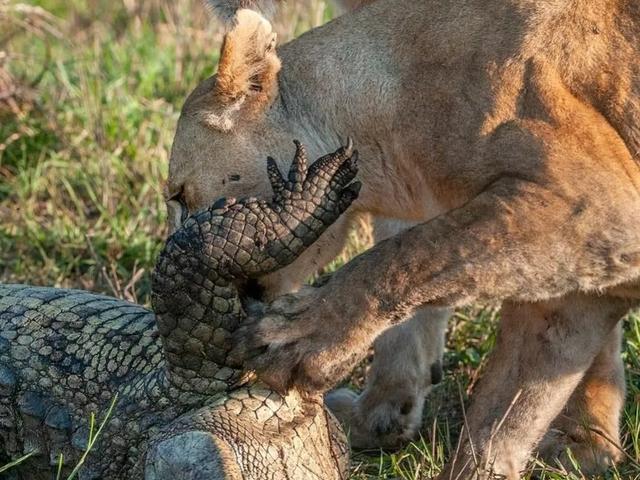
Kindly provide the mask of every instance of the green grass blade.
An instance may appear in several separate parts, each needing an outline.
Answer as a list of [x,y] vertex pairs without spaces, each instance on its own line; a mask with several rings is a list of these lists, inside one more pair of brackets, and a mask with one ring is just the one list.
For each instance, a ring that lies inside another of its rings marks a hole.
[[32,456],[37,452],[33,451],[1,467],[0,468],[0,473],[4,472],[16,466],[17,466]]
[[89,441],[86,449],[79,461],[67,478],[67,480],[73,480],[76,476],[85,462],[88,455],[96,442],[99,438],[101,433],[111,416],[117,402],[118,395],[116,394],[113,399],[107,412],[97,431],[93,436],[94,420],[94,414],[92,417],[90,424],[90,428]]

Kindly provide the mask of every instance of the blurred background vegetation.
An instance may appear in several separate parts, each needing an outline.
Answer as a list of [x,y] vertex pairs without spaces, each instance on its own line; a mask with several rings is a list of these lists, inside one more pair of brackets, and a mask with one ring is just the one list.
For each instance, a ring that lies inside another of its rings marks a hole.
[[[0,220],[0,281],[83,288],[101,291],[144,303],[149,293],[148,273],[164,236],[165,210],[161,194],[162,181],[166,176],[168,154],[181,104],[198,82],[214,73],[222,32],[199,0],[173,2],[166,0],[102,0],[76,1],[47,0],[28,4],[0,0]],[[288,3],[277,24],[282,38],[288,38],[328,19],[334,12],[324,1]]]
[[[198,0],[45,0],[27,3],[0,0],[0,282],[24,283],[82,288],[148,304],[149,274],[165,235],[165,208],[161,193],[174,129],[182,102],[197,83],[215,71],[222,30]],[[495,340],[496,308],[477,306],[459,311],[451,322],[446,360],[447,380],[430,396],[422,438],[399,452],[367,452],[355,456],[353,478],[385,478],[426,479],[436,473],[453,450],[462,421],[461,410]],[[640,318],[629,316],[625,360],[628,366],[629,399],[624,418],[624,444],[629,459],[607,477],[623,479],[640,478],[640,404]],[[332,4],[320,0],[288,1],[275,23],[281,42],[340,14]],[[563,479],[584,477],[536,464],[527,477]],[[369,240],[366,228],[355,233],[347,251],[334,267],[364,247]],[[356,384],[362,384],[362,368],[351,380]]]

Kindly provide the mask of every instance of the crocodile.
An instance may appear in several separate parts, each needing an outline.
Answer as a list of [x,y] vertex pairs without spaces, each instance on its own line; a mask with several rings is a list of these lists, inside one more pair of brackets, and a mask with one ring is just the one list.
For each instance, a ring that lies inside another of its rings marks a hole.
[[152,276],[152,310],[121,300],[84,291],[17,285],[0,285],[0,462],[29,457],[3,475],[13,479],[49,479],[72,474],[81,480],[116,479],[172,480],[179,479],[346,479],[349,464],[347,439],[336,420],[325,408],[320,395],[291,391],[283,395],[270,389],[242,366],[247,359],[234,348],[232,334],[260,316],[266,307],[250,295],[256,278],[289,264],[349,207],[361,188],[356,180],[358,154],[350,143],[308,165],[304,147],[297,141],[295,158],[285,179],[272,157],[267,160],[267,171],[274,195],[270,202],[253,198],[217,200],[211,207],[192,214],[166,241]]

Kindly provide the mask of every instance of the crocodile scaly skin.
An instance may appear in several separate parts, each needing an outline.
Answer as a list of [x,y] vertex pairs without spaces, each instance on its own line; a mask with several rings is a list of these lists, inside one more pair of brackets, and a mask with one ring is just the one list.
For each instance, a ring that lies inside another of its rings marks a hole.
[[50,479],[62,454],[65,475],[74,467],[87,447],[91,413],[99,424],[115,397],[113,413],[80,470],[79,479],[137,479],[164,480],[187,479],[345,479],[348,462],[347,442],[335,420],[324,408],[320,397],[303,397],[294,391],[284,397],[255,382],[237,386],[245,376],[241,359],[232,357],[231,335],[246,319],[243,293],[251,280],[291,263],[345,211],[358,194],[360,183],[352,182],[358,168],[350,145],[322,158],[307,168],[304,148],[297,143],[296,157],[286,180],[271,159],[267,169],[274,193],[273,201],[224,199],[190,217],[167,241],[153,274],[153,311],[116,299],[81,291],[13,285],[0,286],[0,463],[32,452],[32,457],[8,473],[6,478]]

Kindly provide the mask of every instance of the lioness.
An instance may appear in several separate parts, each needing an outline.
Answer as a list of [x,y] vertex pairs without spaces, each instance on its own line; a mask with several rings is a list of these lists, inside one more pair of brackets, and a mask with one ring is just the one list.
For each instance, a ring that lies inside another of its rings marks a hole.
[[[346,388],[328,394],[326,401],[330,408],[349,428],[351,445],[358,448],[383,447],[396,448],[414,437],[421,423],[425,396],[433,384],[439,382],[442,377],[441,365],[444,347],[444,336],[451,309],[426,307],[418,309],[409,320],[379,337],[374,344],[375,355],[367,376],[366,388],[359,397]],[[263,280],[263,298],[270,299],[299,288],[307,277],[337,255],[345,244],[348,221],[322,239],[323,244],[277,276]],[[244,178],[245,174],[262,176],[262,160],[256,165],[254,158],[248,158],[247,165],[237,164],[230,168],[228,182],[234,182],[232,193],[237,196],[269,195],[269,186],[264,184],[258,190],[254,181],[247,182]],[[216,13],[230,29],[236,24],[235,13],[242,7],[250,7],[267,15],[272,15],[278,2],[270,0],[208,0]],[[242,50],[235,55],[252,55],[257,52],[251,49],[264,49],[266,41],[273,42],[270,27],[266,24],[261,41],[243,41],[244,36],[253,34],[250,23],[236,30],[227,38],[227,42]],[[374,223],[374,238],[379,242],[417,223],[379,217]],[[370,2],[366,0],[343,0],[338,3],[346,10],[352,10]],[[174,226],[179,225],[180,207],[179,202],[169,201]],[[179,173],[182,164],[173,161],[171,178]],[[242,12],[241,19],[247,19],[248,12]],[[260,23],[260,17],[253,17],[253,21]],[[220,191],[229,192],[226,185]],[[210,162],[211,166],[225,166]],[[243,175],[232,175],[241,171]]]
[[[442,474],[442,478],[476,478],[498,474],[515,480],[537,444],[550,456],[560,456],[568,445],[585,470],[600,471],[619,458],[619,415],[625,393],[620,355],[620,318],[640,301],[640,17],[640,3],[630,0],[379,0],[307,34],[276,51],[269,23],[256,14],[241,10],[223,45],[218,75],[201,83],[187,101],[178,124],[171,160],[168,193],[176,221],[221,195],[271,195],[262,175],[266,151],[280,160],[290,157],[293,137],[307,144],[314,157],[336,148],[344,134],[353,137],[360,151],[363,192],[352,210],[419,224],[388,239],[343,267],[322,288],[306,289],[277,302],[263,319],[237,339],[240,352],[261,353],[252,364],[264,379],[277,388],[327,389],[347,373],[379,334],[423,306],[455,306],[479,300],[504,300],[497,347],[475,393],[462,446]],[[321,245],[302,259],[296,268],[307,270],[336,253]],[[273,292],[287,290],[287,271],[261,282]],[[325,245],[336,245],[346,230],[347,220],[325,235]]]

